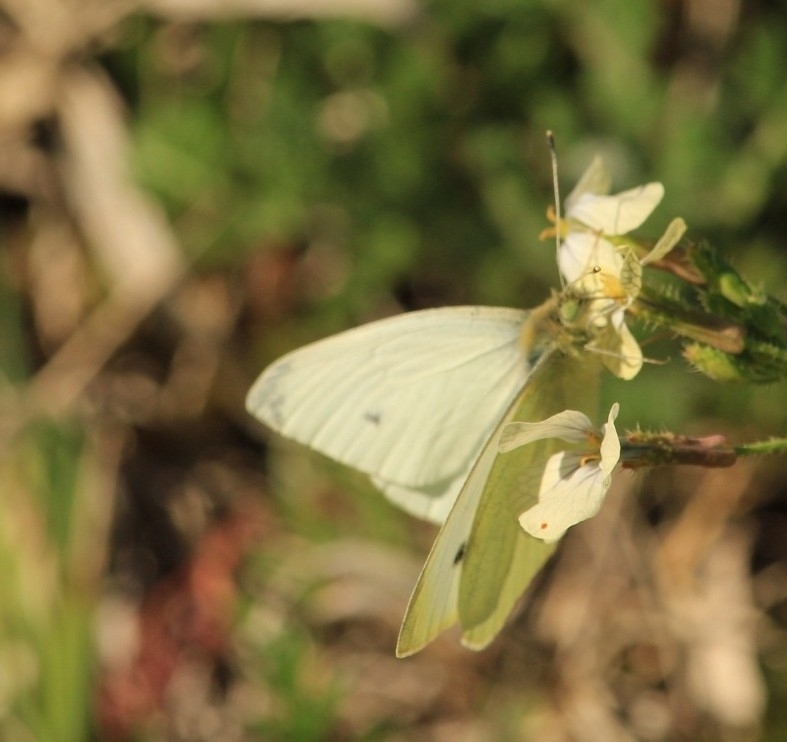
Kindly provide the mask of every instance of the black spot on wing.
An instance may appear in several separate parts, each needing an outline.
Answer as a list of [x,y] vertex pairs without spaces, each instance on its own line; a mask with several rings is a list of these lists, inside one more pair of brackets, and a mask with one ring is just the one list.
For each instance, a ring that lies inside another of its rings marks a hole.
[[463,559],[465,555],[466,551],[466,542],[463,542],[460,546],[455,555],[453,561],[454,566],[458,565]]
[[367,422],[375,426],[379,426],[382,421],[382,413],[375,411],[368,411],[363,414],[363,419]]

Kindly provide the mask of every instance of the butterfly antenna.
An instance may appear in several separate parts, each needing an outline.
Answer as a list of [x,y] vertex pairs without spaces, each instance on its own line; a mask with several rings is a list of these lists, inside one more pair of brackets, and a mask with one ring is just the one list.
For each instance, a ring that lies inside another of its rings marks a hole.
[[[557,156],[555,140],[552,130],[547,130],[546,135],[550,154],[552,174],[555,205],[555,228],[556,250],[556,261],[558,260],[560,251],[561,219],[561,208],[558,177]],[[559,270],[560,281],[563,289],[565,289],[565,284],[562,275]]]

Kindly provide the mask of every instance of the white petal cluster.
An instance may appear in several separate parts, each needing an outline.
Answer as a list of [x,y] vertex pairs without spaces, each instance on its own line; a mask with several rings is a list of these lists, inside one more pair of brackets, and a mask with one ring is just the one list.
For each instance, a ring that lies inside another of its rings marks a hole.
[[620,238],[642,225],[663,198],[664,189],[661,183],[653,182],[613,195],[608,195],[610,180],[601,159],[596,157],[566,200],[564,236],[558,251],[558,267],[572,298],[586,300],[586,316],[590,318],[593,338],[587,346],[600,354],[602,361],[613,374],[623,379],[631,379],[639,372],[643,361],[641,349],[625,323],[625,312],[637,296],[641,287],[642,265],[665,256],[685,232],[685,223],[680,218],[674,221],[650,253],[641,260]]
[[595,515],[599,510],[610,485],[612,473],[620,458],[621,446],[615,426],[619,406],[616,402],[610,410],[606,424],[600,430],[596,430],[587,416],[578,411],[567,410],[538,423],[509,423],[502,432],[499,447],[503,453],[537,440],[558,439],[571,445],[549,457],[540,481],[537,504],[519,515],[519,523],[527,533],[546,542],[554,542],[561,538],[568,528]]

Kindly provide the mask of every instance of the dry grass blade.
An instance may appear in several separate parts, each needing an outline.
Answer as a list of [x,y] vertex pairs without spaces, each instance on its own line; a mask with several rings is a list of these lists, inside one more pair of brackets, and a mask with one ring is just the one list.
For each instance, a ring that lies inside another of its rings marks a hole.
[[111,88],[97,72],[75,71],[64,82],[59,113],[64,150],[61,166],[63,187],[77,222],[108,279],[109,294],[52,358],[33,380],[28,391],[34,409],[56,414],[70,406],[118,346],[127,339],[139,323],[176,285],[185,269],[176,240],[161,210],[134,183],[129,169],[128,142],[120,104]]
[[177,241],[161,209],[134,183],[129,164],[130,147],[120,102],[107,80],[96,71],[75,71],[65,79],[58,111],[64,147],[62,177],[68,200],[85,235],[107,274],[112,291],[119,291],[142,304],[160,299],[171,287],[183,268]]

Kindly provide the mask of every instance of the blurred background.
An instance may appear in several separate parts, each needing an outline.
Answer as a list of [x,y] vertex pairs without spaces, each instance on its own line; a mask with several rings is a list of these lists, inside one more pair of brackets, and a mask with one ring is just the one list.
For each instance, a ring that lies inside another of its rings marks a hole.
[[[474,655],[448,634],[415,658],[394,660],[397,626],[436,529],[395,511],[361,476],[267,433],[243,412],[243,396],[259,371],[282,353],[333,332],[404,310],[463,303],[526,307],[541,303],[557,284],[553,245],[537,241],[553,194],[544,130],[556,132],[564,196],[596,153],[604,155],[617,191],[654,179],[664,182],[667,197],[642,231],[655,238],[674,215],[687,219],[690,239],[714,244],[754,284],[787,301],[787,30],[782,3],[733,0],[600,0],[459,0],[0,0],[0,721],[0,739],[39,742],[102,740],[787,740],[787,521],[784,461],[748,461],[722,473],[679,469],[618,477],[600,517],[573,529],[524,609],[489,650]],[[634,383],[607,379],[606,398],[622,402],[621,425],[701,435],[721,432],[736,443],[786,432],[786,387],[721,386],[689,370],[676,344],[660,341],[645,352],[667,364],[648,364]]]

